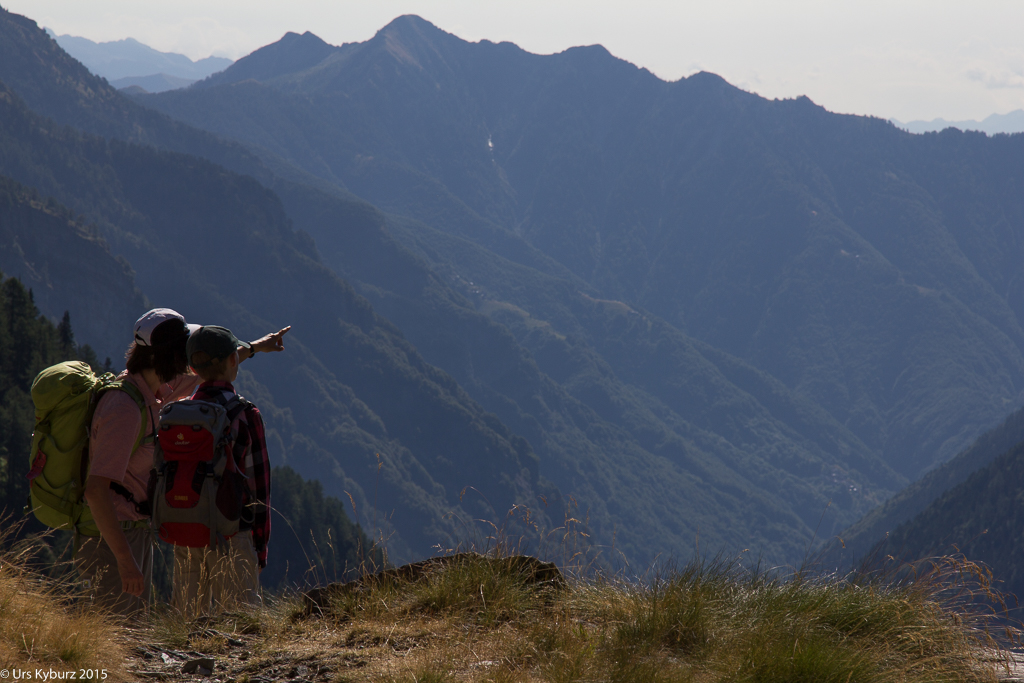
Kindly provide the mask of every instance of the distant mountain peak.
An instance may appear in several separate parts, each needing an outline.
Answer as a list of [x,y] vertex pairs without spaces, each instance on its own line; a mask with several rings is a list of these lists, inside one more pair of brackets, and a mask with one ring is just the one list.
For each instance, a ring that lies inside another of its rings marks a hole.
[[590,45],[572,46],[563,51],[566,53],[571,53],[594,55],[615,57],[603,45],[597,44]]
[[150,47],[129,36],[125,38],[118,40],[99,42],[96,44],[101,45],[116,45],[135,46]]
[[288,31],[277,41],[258,49],[234,63],[231,67],[197,84],[199,88],[228,83],[235,83],[248,80],[255,80],[260,82],[313,67],[335,52],[341,49],[326,42],[309,30],[301,34]]
[[397,35],[410,38],[414,37],[423,38],[446,36],[455,37],[422,17],[412,14],[405,14],[397,17],[380,29],[376,35]]
[[415,14],[405,14],[397,17],[380,30],[384,31],[393,28],[407,27],[428,28],[440,31],[433,23]]
[[731,85],[723,78],[717,74],[705,71],[700,71],[689,76],[685,80],[692,82],[709,84],[710,85]]
[[416,15],[409,14],[397,17],[377,32],[368,44],[383,43],[384,49],[398,61],[423,69],[423,58],[431,54],[438,55],[439,41],[452,41],[461,43],[465,41],[439,28],[430,22]]
[[310,31],[306,31],[301,34],[288,31],[275,45],[291,45],[298,44],[309,45],[326,46],[331,47],[329,44]]
[[439,38],[449,38],[461,41],[461,39],[447,32],[428,21],[416,15],[409,14],[397,17],[379,30],[375,37],[390,37],[405,40],[418,40],[430,42]]

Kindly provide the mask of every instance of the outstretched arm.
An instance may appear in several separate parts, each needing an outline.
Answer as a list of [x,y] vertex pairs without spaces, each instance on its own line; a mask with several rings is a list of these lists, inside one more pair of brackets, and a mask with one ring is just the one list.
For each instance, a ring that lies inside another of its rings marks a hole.
[[292,327],[288,326],[275,333],[269,334],[255,341],[250,342],[251,346],[250,355],[245,358],[240,357],[240,361],[250,358],[257,352],[278,352],[284,350],[283,337]]

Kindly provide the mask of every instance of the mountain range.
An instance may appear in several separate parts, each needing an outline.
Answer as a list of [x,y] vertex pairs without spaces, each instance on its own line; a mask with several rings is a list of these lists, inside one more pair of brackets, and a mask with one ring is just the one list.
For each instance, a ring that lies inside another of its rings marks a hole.
[[[830,114],[805,98],[772,102],[741,91],[708,73],[668,84],[594,46],[541,57],[506,43],[467,43],[416,17],[399,17],[366,43],[331,46],[311,34],[290,34],[185,90],[126,98],[69,57],[31,21],[5,12],[0,17],[0,173],[65,206],[134,271],[131,283],[151,303],[176,307],[191,320],[224,322],[250,335],[291,322],[295,340],[288,353],[251,370],[245,388],[270,414],[275,453],[336,496],[349,493],[359,522],[386,535],[396,557],[413,557],[487,529],[477,518],[501,522],[507,509],[521,512],[507,523],[537,550],[564,534],[566,518],[608,559],[644,566],[660,555],[683,559],[701,549],[752,550],[773,563],[798,564],[816,544],[839,533],[914,479],[947,461],[1024,402],[1024,334],[1021,330],[1022,136],[994,138],[955,131],[916,137],[878,119]],[[22,272],[43,272],[56,253],[21,258]],[[113,322],[96,346],[111,349],[120,337]]]
[[[1020,138],[996,144],[984,137],[954,133],[934,138],[907,135],[881,120],[830,114],[805,98],[774,103],[737,90],[709,73],[668,84],[594,46],[540,58],[508,44],[466,43],[415,17],[402,17],[365,43],[330,47],[311,34],[287,36],[190,89],[139,100],[185,122],[243,143],[263,159],[281,158],[386,210],[497,251],[497,235],[524,242],[594,289],[601,299],[623,301],[654,314],[684,333],[753,364],[826,409],[903,476],[913,478],[952,456],[983,431],[972,412],[990,425],[1021,402],[1020,261],[1011,222],[991,216],[1021,211],[1012,183],[994,197],[945,169],[970,164],[966,174],[988,187],[1019,173],[1012,158]],[[508,296],[482,274],[472,280],[501,298]],[[932,339],[961,339],[965,348],[935,348]],[[984,364],[985,386],[966,379]]]
[[224,69],[233,64],[231,59],[212,56],[194,61],[182,54],[160,52],[131,38],[98,43],[82,37],[67,35],[57,35],[48,29],[47,33],[68,54],[83,64],[94,74],[106,79],[117,89],[137,86],[154,93],[184,87]]
[[963,131],[978,131],[993,135],[1004,133],[1009,134],[1024,132],[1024,110],[1019,109],[1003,114],[992,114],[981,121],[973,120],[951,121],[939,118],[928,121],[916,120],[904,123],[891,118],[891,121],[900,128],[912,133],[938,132],[950,128],[956,128]]

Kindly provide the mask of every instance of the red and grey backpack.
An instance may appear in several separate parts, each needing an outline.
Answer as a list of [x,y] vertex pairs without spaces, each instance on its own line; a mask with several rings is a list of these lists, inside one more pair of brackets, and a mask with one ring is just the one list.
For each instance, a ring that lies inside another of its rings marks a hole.
[[203,400],[184,400],[168,404],[161,409],[154,459],[149,485],[149,498],[152,505],[153,528],[157,531],[159,538],[174,545],[190,547],[215,547],[238,532],[241,520],[245,515],[246,489],[245,474],[239,471],[234,452],[238,433],[231,428],[235,418],[251,404],[236,395],[225,405]]

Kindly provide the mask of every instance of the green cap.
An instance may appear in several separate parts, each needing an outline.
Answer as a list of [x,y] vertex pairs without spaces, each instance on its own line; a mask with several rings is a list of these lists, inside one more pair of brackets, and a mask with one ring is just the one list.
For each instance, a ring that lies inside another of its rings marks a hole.
[[[189,335],[186,347],[186,351],[190,366],[198,370],[208,367],[218,361],[228,357],[239,348],[251,349],[251,345],[247,342],[239,341],[229,329],[220,326],[208,325],[200,328]],[[202,351],[208,356],[208,360],[199,364],[192,361],[193,355]]]

